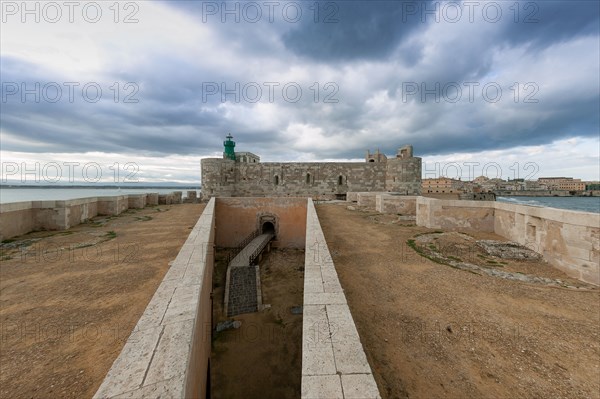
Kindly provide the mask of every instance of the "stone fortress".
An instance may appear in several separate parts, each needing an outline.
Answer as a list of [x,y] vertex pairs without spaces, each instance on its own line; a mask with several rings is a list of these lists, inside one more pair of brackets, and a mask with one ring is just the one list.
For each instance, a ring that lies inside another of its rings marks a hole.
[[413,156],[413,148],[409,145],[401,147],[395,157],[389,158],[378,150],[374,154],[367,151],[365,162],[296,162],[290,163],[268,162],[260,162],[260,157],[249,152],[235,152],[235,143],[229,134],[224,142],[223,158],[206,158],[201,160],[202,188],[202,199],[206,201],[213,197],[283,197],[287,196],[310,197],[317,200],[346,199],[347,192],[390,192],[402,195],[421,195],[421,158]]
[[[415,226],[444,231],[473,231],[494,234],[538,252],[550,264],[571,277],[600,286],[600,214],[490,201],[444,200],[420,196],[422,159],[413,157],[411,146],[402,147],[394,159],[379,152],[367,153],[366,162],[332,163],[261,163],[259,157],[249,152],[235,152],[235,144],[228,135],[222,159],[201,160],[203,200],[208,200],[202,213],[166,274],[95,395],[96,399],[138,397],[209,398],[213,332],[213,300],[213,276],[218,248],[229,252],[223,299],[234,313],[244,311],[248,294],[252,294],[252,311],[263,309],[260,277],[256,263],[265,247],[304,249],[301,352],[302,364],[300,387],[302,398],[382,398],[367,359],[317,213],[313,199],[346,199],[349,211],[362,209],[397,215],[399,220],[414,220]],[[0,229],[3,240],[38,229],[64,230],[100,215],[116,216],[128,210],[159,204],[181,203],[180,193],[171,195],[144,194],[88,198],[64,201],[30,201],[0,205]],[[231,287],[237,290],[236,275],[254,285],[231,296]]]

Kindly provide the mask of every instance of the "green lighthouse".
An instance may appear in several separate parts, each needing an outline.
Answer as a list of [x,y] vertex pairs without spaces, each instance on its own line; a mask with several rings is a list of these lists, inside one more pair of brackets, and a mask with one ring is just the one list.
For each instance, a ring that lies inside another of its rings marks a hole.
[[232,137],[230,133],[226,136],[227,140],[224,143],[224,151],[223,155],[224,159],[236,160],[235,153],[235,143],[236,142],[232,141],[233,135]]

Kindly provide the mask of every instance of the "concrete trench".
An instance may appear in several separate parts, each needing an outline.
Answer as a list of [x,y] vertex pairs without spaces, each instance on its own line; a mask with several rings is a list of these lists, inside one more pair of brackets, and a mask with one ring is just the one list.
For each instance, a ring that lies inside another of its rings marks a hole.
[[[268,235],[276,231],[276,239],[270,243],[275,247],[301,248],[305,251],[302,337],[302,369],[300,385],[302,398],[326,397],[331,398],[380,398],[379,393],[349,309],[311,199],[301,198],[212,198],[194,227],[173,263],[97,392],[93,398],[154,398],[163,397],[186,398],[204,398],[210,396],[210,378],[212,323],[212,278],[215,259],[215,247],[235,246],[235,241],[257,228]],[[245,265],[242,278],[251,282],[256,273],[254,266]]]
[[[271,244],[275,247],[303,248],[305,252],[303,300],[301,398],[344,398],[349,397],[376,398],[380,396],[349,309],[311,199],[287,197],[254,198],[232,197],[211,199],[122,350],[94,398],[173,397],[206,397],[211,353],[211,285],[214,262],[214,247],[234,247],[237,240],[253,231],[274,228],[277,237]],[[389,193],[356,193],[348,192],[347,201],[372,207],[383,213],[395,213],[416,218],[416,225],[448,231],[463,229],[493,232],[542,254],[552,265],[581,280],[598,285],[600,281],[597,240],[600,215],[589,213],[484,201],[456,201],[393,195]]]

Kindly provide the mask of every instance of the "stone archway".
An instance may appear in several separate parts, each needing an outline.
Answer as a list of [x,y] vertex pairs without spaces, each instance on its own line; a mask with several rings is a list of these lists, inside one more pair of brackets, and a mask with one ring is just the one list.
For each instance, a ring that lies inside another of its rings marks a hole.
[[268,233],[275,234],[275,228],[274,224],[270,221],[266,221],[262,223],[261,229],[261,233],[265,234]]
[[261,234],[267,233],[268,232],[272,234],[277,235],[278,231],[278,218],[275,214],[268,213],[257,214],[258,218],[257,223],[257,228]]

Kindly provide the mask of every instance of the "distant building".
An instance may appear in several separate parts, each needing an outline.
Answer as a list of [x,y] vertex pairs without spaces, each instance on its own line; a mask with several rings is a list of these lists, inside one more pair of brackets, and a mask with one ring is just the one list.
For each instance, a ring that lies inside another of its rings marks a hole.
[[460,180],[444,177],[439,178],[423,179],[421,189],[422,193],[458,193],[463,191],[461,189],[463,182]]
[[545,177],[543,178],[539,178],[538,181],[540,184],[545,185],[548,189],[552,190],[553,189],[569,191],[584,191],[586,188],[586,184],[579,179],[575,179],[571,177]]
[[489,182],[489,178],[485,176],[480,176],[473,179],[473,183],[480,184],[485,184],[488,180]]

